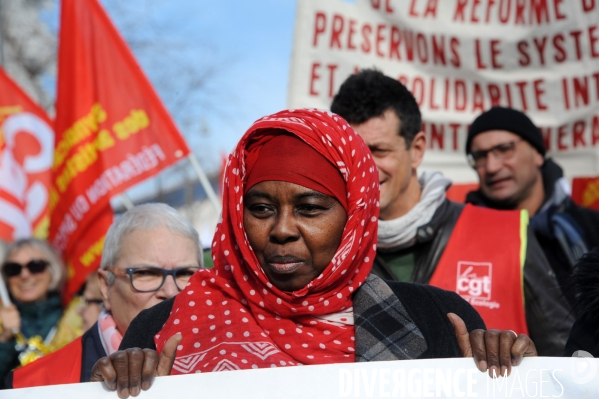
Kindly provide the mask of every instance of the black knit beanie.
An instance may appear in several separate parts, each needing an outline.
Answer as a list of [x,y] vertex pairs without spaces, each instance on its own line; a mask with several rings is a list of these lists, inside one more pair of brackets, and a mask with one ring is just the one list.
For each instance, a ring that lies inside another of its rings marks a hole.
[[478,116],[471,125],[468,132],[467,140],[465,149],[467,154],[470,153],[470,148],[473,138],[477,135],[492,130],[504,130],[515,134],[521,137],[531,145],[544,157],[546,151],[542,135],[540,131],[528,117],[523,113],[517,110],[503,107],[496,106]]

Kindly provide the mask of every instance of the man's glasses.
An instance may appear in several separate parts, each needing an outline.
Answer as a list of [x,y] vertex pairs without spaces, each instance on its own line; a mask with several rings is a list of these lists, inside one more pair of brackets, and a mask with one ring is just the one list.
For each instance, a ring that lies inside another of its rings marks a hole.
[[3,273],[8,277],[13,277],[17,276],[21,274],[23,268],[27,268],[30,274],[35,274],[42,273],[49,265],[48,261],[40,259],[34,259],[23,265],[16,262],[8,262],[3,264],[2,269]]
[[476,168],[482,167],[486,165],[488,154],[492,153],[497,159],[502,160],[508,159],[513,156],[516,144],[523,140],[522,139],[499,144],[490,148],[486,150],[481,150],[472,152],[467,155],[468,160],[471,167]]
[[129,276],[132,287],[137,291],[142,292],[153,292],[159,290],[164,283],[167,276],[171,274],[178,289],[183,290],[191,277],[200,267],[184,267],[172,269],[164,269],[156,267],[147,266],[143,267],[119,268],[111,266],[106,268],[118,276]]

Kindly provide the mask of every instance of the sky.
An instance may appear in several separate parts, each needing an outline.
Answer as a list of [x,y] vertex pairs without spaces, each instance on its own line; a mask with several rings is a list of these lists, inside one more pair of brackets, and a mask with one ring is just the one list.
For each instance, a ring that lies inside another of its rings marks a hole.
[[[212,46],[221,70],[215,77],[216,83],[211,87],[219,92],[213,99],[218,110],[210,120],[210,129],[207,146],[216,153],[229,152],[252,122],[262,116],[285,108],[287,92],[289,69],[292,47],[295,12],[295,0],[270,0],[250,1],[226,0],[222,1],[190,0],[160,2],[160,13],[173,32],[179,32],[191,41],[197,41],[206,46]],[[197,56],[201,58],[202,47],[199,45]]]
[[[201,0],[127,0],[126,4],[119,0],[101,0],[114,23],[126,39],[141,40],[148,38],[174,43],[166,54],[176,56],[172,61],[184,63],[200,70],[213,70],[203,92],[197,94],[197,107],[190,107],[183,116],[189,119],[202,118],[200,126],[196,123],[190,128],[178,123],[192,150],[198,157],[203,167],[208,173],[218,171],[222,156],[229,153],[246,130],[258,118],[285,108],[294,28],[296,0],[262,0],[258,1],[226,0],[219,1]],[[171,75],[168,59],[147,51],[137,51],[133,48],[138,60],[167,106],[172,108],[170,100],[177,99],[178,90],[172,81],[174,88],[164,90],[159,81],[174,79],[176,83],[178,69],[174,67]],[[133,199],[147,196],[154,186],[155,182],[147,182],[130,190],[127,195]],[[58,26],[58,7],[56,3],[42,15],[55,30]]]

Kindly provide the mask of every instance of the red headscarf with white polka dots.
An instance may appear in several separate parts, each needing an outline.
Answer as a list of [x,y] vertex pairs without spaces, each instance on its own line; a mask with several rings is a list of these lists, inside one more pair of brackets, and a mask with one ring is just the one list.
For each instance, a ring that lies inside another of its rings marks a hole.
[[[224,177],[222,221],[218,224],[212,247],[215,268],[201,270],[192,277],[187,286],[176,298],[168,321],[156,337],[157,350],[161,351],[167,339],[178,332],[184,335],[171,374],[328,363],[353,362],[355,358],[354,326],[351,311],[353,305],[352,296],[369,274],[376,251],[379,189],[377,169],[364,142],[342,118],[326,111],[305,109],[280,112],[260,119],[254,123],[242,138],[228,160]],[[282,129],[297,136],[337,166],[346,183],[348,215],[340,246],[327,268],[304,288],[294,292],[281,292],[269,282],[249,244],[243,225],[243,193],[247,177],[246,162],[248,143],[252,141],[252,148],[272,138],[273,129]]]

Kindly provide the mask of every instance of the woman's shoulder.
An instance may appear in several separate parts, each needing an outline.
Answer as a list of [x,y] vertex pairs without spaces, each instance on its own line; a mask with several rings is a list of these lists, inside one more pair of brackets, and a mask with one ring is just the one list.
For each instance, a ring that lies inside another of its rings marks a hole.
[[445,290],[440,288],[425,284],[406,282],[392,281],[384,280],[398,297],[408,299],[415,295],[419,298],[423,296],[444,299],[464,301],[459,295],[454,292]]
[[[485,328],[484,323],[474,308],[455,293],[426,285],[383,280],[371,274],[354,297],[354,314],[356,321],[356,354],[369,361],[379,360],[378,352],[382,348],[393,353],[397,347],[401,347],[400,354],[405,348],[403,332],[397,341],[393,342],[394,337],[407,326],[409,331],[417,333],[409,335],[415,342],[408,344],[412,351],[411,358],[443,358],[460,356],[453,325],[447,316],[450,312],[456,314],[464,320],[468,331]],[[373,339],[366,334],[360,334],[360,329],[364,329],[377,339]],[[372,356],[373,351],[376,356]]]
[[172,297],[148,309],[141,311],[136,319],[139,318],[141,321],[148,322],[158,323],[159,322],[163,324],[170,315],[173,305],[174,301],[176,297]]
[[456,293],[432,286],[423,284],[392,281],[385,281],[391,289],[410,313],[425,314],[431,314],[432,306],[437,309],[444,316],[448,313],[455,313],[463,319],[469,331],[476,329],[486,329],[484,322],[478,313],[469,303]]
[[63,314],[63,310],[60,295],[55,292],[51,292],[46,299],[31,303],[22,303],[14,300],[14,303],[18,310],[21,321],[22,330],[26,331],[28,336],[40,335],[45,338],[58,324]]
[[155,349],[154,336],[160,331],[170,315],[173,305],[175,296],[162,302],[148,309],[142,311],[133,319],[128,328],[119,347],[120,350],[136,347],[143,348]]

